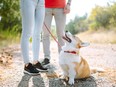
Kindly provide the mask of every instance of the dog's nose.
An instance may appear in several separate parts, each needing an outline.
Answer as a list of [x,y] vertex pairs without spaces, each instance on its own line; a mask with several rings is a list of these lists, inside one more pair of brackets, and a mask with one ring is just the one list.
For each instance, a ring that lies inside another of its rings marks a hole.
[[68,32],[68,30],[64,31],[67,32]]

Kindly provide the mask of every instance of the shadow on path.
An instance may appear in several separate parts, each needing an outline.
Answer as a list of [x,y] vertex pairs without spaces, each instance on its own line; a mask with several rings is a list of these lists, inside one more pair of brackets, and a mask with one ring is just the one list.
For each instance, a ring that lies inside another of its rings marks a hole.
[[47,77],[47,73],[41,73],[40,75],[36,76],[31,76],[27,74],[24,74],[24,76],[22,76],[22,78],[19,84],[18,83],[18,87],[97,87],[97,85],[95,81],[94,77],[90,77],[86,79],[76,80],[75,79],[75,84],[72,86],[68,85],[68,82],[64,80],[62,80],[58,78],[54,77],[55,78]]
[[[46,87],[44,86],[43,78],[41,77],[41,75],[37,75],[37,76],[31,76],[31,75],[25,74],[22,76],[22,78],[19,84],[18,84],[18,87],[40,87],[41,86],[41,87]],[[31,81],[32,80],[32,81]],[[30,83],[31,83],[31,84]],[[31,85],[31,86],[30,85]]]
[[70,86],[66,80],[61,80],[58,76],[58,72],[54,71],[57,70],[55,66],[53,65],[48,66],[50,67],[46,67],[50,69],[49,70],[48,72],[41,72],[40,75],[34,76],[33,76],[26,74],[23,75],[21,80],[18,85],[18,87],[97,87],[97,85],[94,77],[92,76],[89,77],[89,78],[77,80],[75,78],[75,84],[72,86]]

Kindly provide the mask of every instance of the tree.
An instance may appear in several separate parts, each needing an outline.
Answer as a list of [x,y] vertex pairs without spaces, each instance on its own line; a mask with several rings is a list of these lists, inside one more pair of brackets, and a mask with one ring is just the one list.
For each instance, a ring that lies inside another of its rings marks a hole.
[[80,32],[84,31],[88,29],[88,25],[86,20],[87,18],[87,14],[85,14],[85,15],[81,17],[77,16],[73,19],[75,20],[72,20],[67,24],[66,29],[67,30],[71,32],[72,34],[76,34]]
[[111,13],[110,23],[111,25],[116,27],[116,2],[113,2],[113,5],[110,6],[109,9],[108,8],[110,15]]
[[104,9],[106,8],[102,9],[101,8],[101,12],[97,13],[96,20],[97,23],[99,23],[99,25],[105,28],[107,28],[108,27],[110,23],[109,24],[111,16],[109,12],[108,13],[108,9]]
[[11,31],[19,33],[20,31],[21,33],[21,22],[20,9],[18,8],[20,8],[19,4],[19,0],[0,0],[0,14],[1,18],[0,23],[0,29],[3,30]]
[[96,6],[92,11],[90,17],[89,16],[89,21],[91,21],[90,25],[90,29],[95,29],[96,30],[100,28],[101,27],[107,28],[110,24],[111,13],[110,15],[108,8],[110,7],[106,6],[108,7]]

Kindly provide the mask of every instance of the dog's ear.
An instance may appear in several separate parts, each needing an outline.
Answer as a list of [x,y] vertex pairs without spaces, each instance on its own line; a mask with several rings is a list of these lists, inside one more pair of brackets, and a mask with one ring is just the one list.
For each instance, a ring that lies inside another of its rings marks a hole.
[[85,47],[90,45],[90,43],[86,42],[82,42],[80,45],[80,47]]

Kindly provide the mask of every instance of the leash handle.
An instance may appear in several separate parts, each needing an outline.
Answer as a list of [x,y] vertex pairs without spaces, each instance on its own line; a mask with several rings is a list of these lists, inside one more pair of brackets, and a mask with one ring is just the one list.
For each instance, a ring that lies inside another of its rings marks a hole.
[[44,24],[46,28],[51,35],[52,37],[58,45],[61,49],[61,46],[58,42],[54,36],[51,32],[50,30],[45,23],[44,21]]

